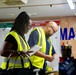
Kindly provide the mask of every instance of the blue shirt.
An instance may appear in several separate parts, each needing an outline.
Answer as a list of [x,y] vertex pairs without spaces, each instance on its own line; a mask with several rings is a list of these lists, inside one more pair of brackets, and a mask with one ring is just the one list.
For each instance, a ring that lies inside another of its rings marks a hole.
[[[28,42],[29,46],[31,47],[37,44],[38,42],[38,36],[39,38],[38,31],[36,30],[32,32],[29,37]],[[50,47],[50,45],[47,39],[46,40],[46,54],[48,54],[48,51]],[[56,53],[53,46],[52,47],[52,55]]]

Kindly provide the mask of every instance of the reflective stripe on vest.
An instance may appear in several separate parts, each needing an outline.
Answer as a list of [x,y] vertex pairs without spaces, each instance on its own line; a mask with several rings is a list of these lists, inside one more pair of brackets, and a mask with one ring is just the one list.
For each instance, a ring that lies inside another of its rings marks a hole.
[[[13,59],[10,59],[10,61],[9,62],[14,64],[15,63],[15,64],[21,64],[21,61],[20,60],[17,60],[17,61],[15,60],[16,58]],[[25,59],[25,60],[23,60],[23,62],[29,62],[29,60],[26,58],[23,57],[23,59]],[[7,59],[4,60],[4,62],[7,62]],[[19,58],[18,59],[19,59]],[[16,62],[15,61],[16,61]]]
[[[10,31],[12,32],[9,32],[9,34],[8,33],[6,37],[9,35],[10,34],[16,39],[18,46],[17,51],[23,51],[23,50],[27,51],[29,49],[29,45],[28,47],[27,45],[21,36],[16,33],[15,31]],[[9,63],[9,67],[13,66],[14,64],[15,57],[11,57]],[[26,68],[29,67],[30,63],[29,65],[28,59],[23,59],[24,63],[24,67]],[[6,67],[7,58],[4,58],[4,61],[1,66],[2,69],[5,69]],[[17,67],[18,65],[18,68],[21,64],[21,61],[19,56],[18,58],[15,65]],[[17,63],[18,63],[18,64],[17,65]]]
[[[39,35],[38,44],[40,47],[42,44],[42,49],[40,50],[42,53],[46,53],[46,41],[45,34],[42,28],[35,28],[34,31],[36,29],[37,30]],[[44,60],[45,59],[34,55],[32,57],[31,55],[31,60],[33,65],[36,67],[43,69]],[[52,45],[50,44],[49,56],[50,55],[52,55]]]

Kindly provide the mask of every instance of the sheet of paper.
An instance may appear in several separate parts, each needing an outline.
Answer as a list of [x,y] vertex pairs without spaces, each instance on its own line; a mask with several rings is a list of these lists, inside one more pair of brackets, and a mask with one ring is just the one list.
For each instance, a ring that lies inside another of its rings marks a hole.
[[49,66],[53,68],[57,66],[58,66],[59,60],[59,56],[57,55],[53,58],[55,58],[52,62],[46,61],[46,62]]
[[41,46],[35,45],[32,47],[30,48],[32,49],[28,50],[33,52],[29,53],[30,56],[34,54],[34,53],[38,51],[43,47]]

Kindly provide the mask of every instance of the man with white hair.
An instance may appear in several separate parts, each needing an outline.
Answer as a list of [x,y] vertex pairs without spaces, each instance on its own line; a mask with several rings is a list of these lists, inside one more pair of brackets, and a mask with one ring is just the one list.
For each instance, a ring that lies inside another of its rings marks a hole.
[[34,29],[31,33],[29,37],[29,38],[28,42],[30,47],[35,46],[33,45],[37,45],[42,46],[42,49],[38,51],[32,56],[31,55],[32,66],[33,64],[34,68],[37,68],[41,70],[39,74],[40,75],[45,75],[45,72],[46,70],[51,71],[52,69],[53,68],[49,68],[46,63],[46,60],[50,62],[52,62],[54,59],[54,57],[56,53],[53,46],[51,42],[51,39],[49,37],[53,35],[54,33],[58,31],[58,26],[54,21],[50,21],[47,23],[46,24],[44,27],[40,28],[37,27],[35,28]]

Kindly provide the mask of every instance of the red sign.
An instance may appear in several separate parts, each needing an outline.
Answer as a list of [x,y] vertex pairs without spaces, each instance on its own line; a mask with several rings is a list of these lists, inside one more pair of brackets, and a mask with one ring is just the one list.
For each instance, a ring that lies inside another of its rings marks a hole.
[[[39,21],[33,21],[32,25],[33,27],[40,26],[45,26],[47,22],[51,21],[49,20],[41,20]],[[53,21],[56,22],[59,27],[60,21],[59,20],[57,21]]]

